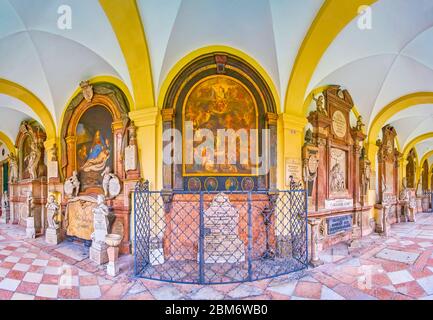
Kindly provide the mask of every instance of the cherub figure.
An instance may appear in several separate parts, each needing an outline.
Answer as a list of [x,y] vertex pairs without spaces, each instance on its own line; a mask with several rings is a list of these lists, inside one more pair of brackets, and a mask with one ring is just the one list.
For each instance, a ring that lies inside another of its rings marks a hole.
[[59,227],[57,220],[59,213],[60,206],[59,205],[55,200],[55,199],[54,195],[50,195],[48,199],[48,203],[46,204],[47,212],[47,220],[49,227],[50,228],[54,229],[58,229]]

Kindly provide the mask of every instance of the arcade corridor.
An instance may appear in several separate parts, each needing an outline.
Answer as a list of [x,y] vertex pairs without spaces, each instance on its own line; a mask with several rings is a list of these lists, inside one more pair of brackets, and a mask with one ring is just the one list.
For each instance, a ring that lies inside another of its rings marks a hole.
[[375,234],[365,237],[358,242],[354,242],[349,249],[343,243],[321,253],[321,258],[326,263],[315,269],[310,269],[277,278],[249,283],[205,286],[172,284],[161,282],[132,278],[132,259],[128,256],[121,257],[121,274],[114,278],[105,275],[105,270],[86,258],[86,252],[80,247],[73,244],[63,244],[49,247],[42,239],[26,240],[24,228],[18,226],[0,225],[0,299],[151,299],[285,299],[424,299],[433,299],[433,216],[430,212],[418,215],[417,223],[401,223],[392,226],[391,236],[385,239]]

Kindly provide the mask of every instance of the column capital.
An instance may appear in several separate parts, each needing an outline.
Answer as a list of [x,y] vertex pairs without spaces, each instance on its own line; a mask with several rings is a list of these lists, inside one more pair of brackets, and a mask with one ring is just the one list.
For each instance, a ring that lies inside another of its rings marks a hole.
[[129,114],[130,119],[132,120],[137,127],[151,126],[156,124],[157,122],[157,118],[159,114],[159,108],[157,107],[148,107],[150,108],[145,108],[140,110],[132,111]]
[[308,121],[306,117],[301,117],[299,116],[286,113],[282,113],[280,114],[279,115],[279,120],[280,120],[282,124],[284,129],[293,129],[299,131],[303,131],[308,122]]
[[57,139],[53,138],[47,140],[42,144],[44,144],[44,148],[47,149],[49,149],[57,143]]

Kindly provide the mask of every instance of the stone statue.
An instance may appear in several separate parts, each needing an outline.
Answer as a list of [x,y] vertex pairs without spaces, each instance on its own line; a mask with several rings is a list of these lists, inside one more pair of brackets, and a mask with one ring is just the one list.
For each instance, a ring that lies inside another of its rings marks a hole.
[[32,179],[36,179],[38,176],[38,172],[39,162],[41,158],[41,151],[39,143],[36,141],[32,141],[30,144],[30,153],[25,157],[25,161],[27,161],[28,165],[29,166],[25,169],[29,172],[31,180]]
[[9,156],[9,161],[10,171],[9,182],[12,183],[16,183],[18,180],[18,162],[16,156],[11,152]]
[[84,98],[87,102],[91,102],[93,98],[94,94],[93,86],[91,85],[89,81],[81,81],[80,84],[81,90],[82,88],[82,93]]
[[411,191],[407,186],[407,181],[406,177],[403,177],[402,182],[402,189],[399,196],[399,199],[402,205],[402,207],[406,222],[409,221],[415,222],[414,208],[416,208],[416,199],[412,196]]
[[362,117],[360,114],[357,119],[356,128],[357,131],[361,131],[361,132],[363,131],[363,127],[365,127],[365,126],[362,121]]
[[33,217],[33,210],[35,206],[34,204],[34,200],[32,194],[32,192],[29,192],[27,196],[26,202],[27,204],[27,217]]
[[2,201],[2,208],[8,208],[9,206],[8,192],[6,191],[3,192]]
[[117,176],[111,172],[110,168],[107,166],[104,170],[101,175],[103,178],[102,185],[104,192],[105,197],[110,199],[116,197],[120,192],[120,182]]
[[80,189],[80,182],[77,175],[77,171],[73,170],[73,175],[65,181],[64,185],[64,189],[65,193],[68,197],[77,197]]
[[325,110],[324,103],[324,97],[325,96],[321,95],[317,98],[314,97],[314,93],[313,95],[313,99],[316,103],[316,109],[318,113],[322,114],[327,115],[326,108]]
[[308,144],[312,144],[313,142],[313,135],[311,129],[307,129],[306,133],[305,134],[305,143]]
[[53,229],[57,229],[59,228],[59,224],[57,221],[58,219],[60,206],[59,205],[55,199],[54,195],[50,195],[48,199],[48,203],[46,204],[47,212],[47,219],[49,228]]
[[105,243],[105,237],[109,232],[109,211],[108,207],[105,203],[105,195],[97,195],[97,206],[93,209],[94,221],[94,231],[91,237],[93,241],[100,243]]

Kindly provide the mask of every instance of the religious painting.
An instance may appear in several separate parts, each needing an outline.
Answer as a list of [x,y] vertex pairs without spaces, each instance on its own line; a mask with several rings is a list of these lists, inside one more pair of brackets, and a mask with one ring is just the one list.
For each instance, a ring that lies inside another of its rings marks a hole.
[[[258,121],[256,101],[250,91],[239,81],[223,75],[219,75],[206,78],[194,86],[187,95],[183,108],[183,119],[184,133],[186,123],[192,124],[194,137],[200,137],[199,129],[206,129],[214,135],[214,153],[213,158],[209,157],[205,150],[198,148],[205,140],[193,142],[194,159],[198,151],[200,160],[189,163],[184,163],[183,170],[184,176],[243,176],[254,175],[256,170],[251,161],[251,141],[258,141],[251,138],[251,129],[258,129]],[[231,140],[218,134],[219,129],[231,129],[238,134],[235,143]],[[228,152],[229,144],[235,145],[236,151]],[[239,138],[242,133],[246,138],[242,144]],[[186,143],[184,134],[183,148],[185,157],[185,149]],[[225,161],[218,161],[218,159],[225,159]],[[254,155],[257,150],[253,149]]]
[[330,172],[329,177],[330,185],[329,185],[331,193],[341,193],[347,191],[347,165],[346,156],[347,156],[345,151],[337,148],[331,148],[330,153]]
[[102,176],[103,170],[107,167],[112,168],[113,162],[113,138],[111,125],[113,121],[111,114],[105,107],[97,106],[89,109],[84,113],[79,122],[76,129],[76,160],[79,177],[81,184],[81,192],[89,188],[102,187]]

